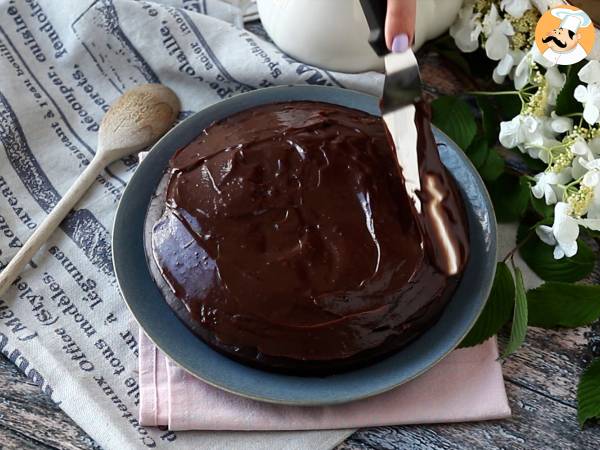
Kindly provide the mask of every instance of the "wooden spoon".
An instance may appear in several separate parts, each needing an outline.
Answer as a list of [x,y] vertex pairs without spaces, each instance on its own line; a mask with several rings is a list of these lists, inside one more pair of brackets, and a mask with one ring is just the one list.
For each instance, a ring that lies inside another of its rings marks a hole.
[[51,212],[39,226],[2,272],[0,272],[0,297],[11,284],[12,284],[28,263],[96,179],[103,169],[116,160],[143,149],[154,143],[172,126],[180,111],[180,101],[172,90],[160,84],[144,84],[128,90],[112,105],[100,124],[97,151],[91,162]]

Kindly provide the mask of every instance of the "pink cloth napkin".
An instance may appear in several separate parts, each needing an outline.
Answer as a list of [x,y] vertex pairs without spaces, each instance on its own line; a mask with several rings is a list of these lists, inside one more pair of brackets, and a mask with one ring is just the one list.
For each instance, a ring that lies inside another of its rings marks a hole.
[[430,370],[416,379],[386,393],[367,399],[341,405],[318,407],[298,407],[268,404],[240,397],[212,387],[191,375],[171,361],[140,331],[139,363],[140,377],[140,423],[145,426],[167,426],[171,430],[303,430],[356,428],[369,426],[477,421],[506,418],[511,415],[504,386],[496,341],[491,339],[477,347],[456,350]]

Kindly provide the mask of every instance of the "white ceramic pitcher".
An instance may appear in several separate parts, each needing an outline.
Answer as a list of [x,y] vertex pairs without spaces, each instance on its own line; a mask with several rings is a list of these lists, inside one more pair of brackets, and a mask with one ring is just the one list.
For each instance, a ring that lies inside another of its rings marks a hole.
[[[372,50],[368,42],[369,29],[358,0],[256,0],[263,25],[271,38],[284,52],[301,61],[327,69],[346,72],[357,72],[383,69],[383,63]],[[415,48],[419,48],[425,41],[435,38],[446,31],[454,21],[463,0],[417,0],[417,8]]]

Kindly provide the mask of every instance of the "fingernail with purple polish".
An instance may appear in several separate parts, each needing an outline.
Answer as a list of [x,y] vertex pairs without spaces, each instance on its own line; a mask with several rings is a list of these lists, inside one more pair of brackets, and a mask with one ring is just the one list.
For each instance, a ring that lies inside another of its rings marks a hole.
[[409,48],[409,39],[407,34],[403,33],[402,34],[396,35],[393,40],[392,45],[392,51],[395,53],[402,53],[408,50]]

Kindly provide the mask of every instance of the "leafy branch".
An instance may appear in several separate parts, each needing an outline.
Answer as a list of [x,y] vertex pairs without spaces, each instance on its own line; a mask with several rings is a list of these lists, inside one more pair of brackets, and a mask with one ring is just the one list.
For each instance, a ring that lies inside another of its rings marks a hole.
[[[503,148],[498,141],[500,122],[515,117],[535,94],[535,89],[530,86],[518,91],[504,90],[488,92],[477,90],[461,95],[440,97],[432,102],[433,123],[450,137],[468,156],[486,184],[492,200],[498,222],[518,223],[517,239],[514,247],[497,266],[496,274],[490,295],[480,318],[462,342],[461,347],[478,345],[511,324],[510,338],[502,354],[504,358],[518,350],[525,340],[528,326],[547,328],[572,328],[591,324],[600,318],[600,286],[578,284],[592,273],[598,257],[583,238],[577,240],[578,252],[571,258],[554,259],[552,247],[538,240],[534,229],[541,224],[552,225],[554,210],[531,194],[532,175],[546,169],[546,165],[526,155]],[[578,392],[579,420],[582,427],[590,418],[600,418],[600,359],[596,359],[582,376]],[[578,67],[567,69],[565,84],[557,98],[556,111],[558,115],[582,120],[582,107],[574,98],[574,91],[578,83]],[[440,54],[451,60],[473,79],[479,62],[475,57],[466,60],[460,52],[454,51],[445,39]],[[527,266],[545,282],[539,287],[526,291],[521,270],[513,260],[518,253]],[[586,229],[587,237],[600,238],[600,233]]]

